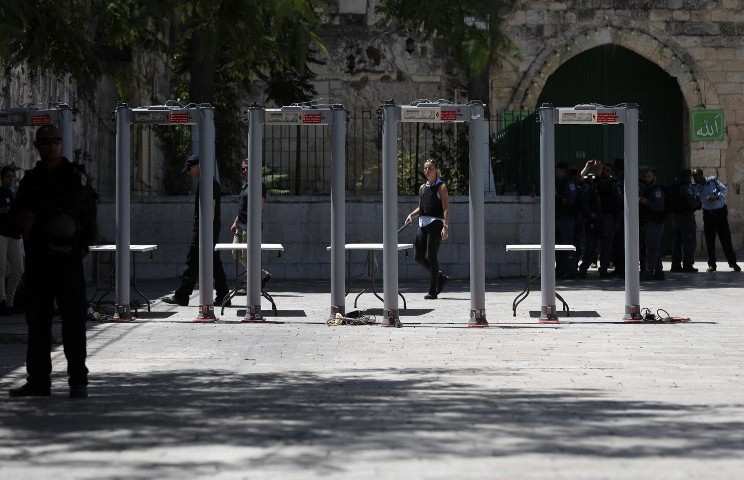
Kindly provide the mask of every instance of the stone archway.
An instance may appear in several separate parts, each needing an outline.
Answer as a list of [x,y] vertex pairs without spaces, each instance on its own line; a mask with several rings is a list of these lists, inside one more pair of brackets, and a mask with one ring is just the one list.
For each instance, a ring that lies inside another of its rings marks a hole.
[[[681,47],[638,28],[608,25],[600,27],[582,28],[578,27],[543,45],[532,54],[523,51],[521,59],[518,55],[504,59],[491,76],[491,111],[533,111],[550,76],[568,60],[589,50],[604,45],[617,45],[633,52],[648,60],[676,79],[683,97],[686,110],[698,107],[720,107],[721,103],[714,85],[699,68],[693,58]],[[713,143],[690,143],[687,122],[684,122],[684,151],[685,163],[693,168],[698,166],[712,168],[725,167],[727,156],[727,142]],[[529,61],[525,69],[525,60]]]
[[664,43],[657,37],[637,29],[614,27],[605,27],[576,32],[575,34],[565,37],[565,41],[557,45],[546,45],[535,57],[517,85],[505,107],[511,110],[533,110],[540,95],[549,77],[566,61],[586,51],[602,45],[613,44],[623,47],[641,56],[654,63],[670,75],[676,78],[688,108],[704,105],[719,105],[717,94],[704,79],[689,56],[674,46]]

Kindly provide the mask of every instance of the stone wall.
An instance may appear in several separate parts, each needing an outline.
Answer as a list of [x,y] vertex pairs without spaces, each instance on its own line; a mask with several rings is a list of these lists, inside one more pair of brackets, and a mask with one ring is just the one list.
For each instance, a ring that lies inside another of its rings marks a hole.
[[[23,106],[34,106],[47,107],[62,103],[70,105],[74,112],[73,132],[74,156],[72,160],[85,165],[87,172],[91,175],[97,190],[106,190],[106,181],[110,176],[109,172],[113,169],[113,120],[112,116],[114,92],[112,86],[107,82],[101,82],[93,97],[84,99],[79,97],[75,83],[68,78],[59,77],[31,70],[24,66],[12,70],[11,75],[0,80],[0,89],[2,93],[0,108],[11,108]],[[32,168],[38,159],[33,143],[34,127],[1,127],[0,132],[0,165],[13,163],[24,170]]]
[[[272,254],[263,254],[263,261],[277,279],[330,279],[330,255],[325,249],[330,243],[330,206],[328,197],[272,197],[266,204],[263,211],[263,243],[283,243],[287,252],[278,258]],[[132,244],[159,244],[159,250],[151,257],[137,255],[139,278],[174,278],[182,272],[191,239],[194,203],[191,197],[171,197],[132,203]],[[504,246],[508,243],[539,243],[539,206],[533,197],[500,197],[487,199],[485,211],[486,221],[486,274],[490,278],[515,276],[526,272],[526,260],[522,254],[505,254]],[[468,202],[466,197],[453,197],[451,201],[450,239],[442,244],[440,259],[443,269],[456,278],[469,278]],[[347,243],[382,242],[382,207],[379,196],[349,199],[346,208],[347,230]],[[99,210],[100,237],[110,243],[114,238],[114,206],[110,203],[101,203]],[[229,242],[228,232],[237,212],[237,197],[223,197],[221,242]],[[411,250],[408,255],[400,255],[399,273],[400,279],[425,278],[424,271],[415,264]],[[366,255],[356,251],[348,259],[351,273],[355,278],[366,275]],[[416,197],[400,197],[399,214],[401,221],[417,204]],[[413,243],[416,229],[410,226],[399,235],[400,243]],[[233,263],[229,254],[221,253],[229,277],[234,273]],[[101,258],[102,270],[107,270],[112,259]],[[537,261],[534,257],[531,271],[536,272]]]
[[505,17],[504,28],[514,47],[491,72],[491,110],[533,110],[550,75],[569,59],[594,47],[609,44],[622,46],[646,58],[677,79],[688,109],[697,108],[721,108],[725,112],[727,127],[726,140],[721,142],[690,142],[685,131],[687,163],[690,167],[702,167],[708,175],[717,174],[730,187],[729,202],[736,247],[741,248],[744,237],[744,198],[739,192],[744,179],[744,0],[657,0],[652,2],[628,0],[576,0],[564,1],[542,0],[521,0]]

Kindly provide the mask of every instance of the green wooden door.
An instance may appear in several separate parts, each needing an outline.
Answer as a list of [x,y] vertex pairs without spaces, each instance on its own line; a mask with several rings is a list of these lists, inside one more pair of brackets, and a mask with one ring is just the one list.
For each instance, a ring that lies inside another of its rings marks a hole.
[[[676,80],[650,61],[622,47],[611,45],[605,45],[587,51],[567,61],[549,78],[537,105],[547,102],[557,106],[571,106],[581,103],[600,103],[606,105],[614,105],[626,102],[639,104],[641,111],[641,121],[639,125],[639,165],[656,168],[660,183],[670,183],[684,165],[683,126],[685,112],[684,101]],[[611,162],[616,158],[623,157],[623,126],[574,126],[556,126],[556,161],[563,161],[580,169],[586,160],[593,158]]]

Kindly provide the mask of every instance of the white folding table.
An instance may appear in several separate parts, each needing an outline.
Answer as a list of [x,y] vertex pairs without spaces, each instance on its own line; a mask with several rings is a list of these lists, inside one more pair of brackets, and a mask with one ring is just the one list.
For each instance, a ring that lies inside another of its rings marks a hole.
[[[508,244],[506,247],[506,252],[526,252],[527,258],[527,278],[525,288],[517,295],[513,301],[513,315],[515,318],[518,305],[524,300],[526,299],[530,292],[530,286],[532,277],[530,270],[530,252],[540,252],[542,249],[541,245],[537,244]],[[558,292],[555,292],[555,296],[562,304],[563,309],[570,317],[570,309],[567,303]],[[573,245],[555,245],[555,251],[576,251],[576,247]]]
[[[104,291],[99,297],[98,293],[99,289],[96,283],[96,288],[90,302],[99,305],[105,297],[113,293],[115,286],[115,269],[112,267],[112,279],[108,289]],[[151,301],[136,287],[136,261],[132,255],[132,271],[131,286],[136,293],[145,300],[148,312],[150,311]],[[129,245],[129,251],[135,253],[149,253],[151,259],[154,252],[158,249],[158,245],[154,244],[148,245]],[[101,245],[93,245],[88,248],[91,253],[107,253],[112,255],[116,253],[116,244],[103,244]]]
[[[356,295],[354,302],[354,308],[357,308],[357,302],[360,296],[367,291],[371,291],[379,300],[384,302],[383,298],[377,292],[375,283],[379,268],[377,260],[376,253],[383,251],[383,243],[348,243],[344,245],[347,253],[351,251],[367,251],[367,257],[368,277],[370,282],[370,286],[365,288]],[[413,248],[413,244],[397,244],[398,253],[402,251],[407,255],[407,251]],[[403,310],[407,309],[406,299],[402,293],[398,290],[398,294],[403,301]],[[350,292],[347,281],[347,296]],[[326,250],[330,251],[331,246],[327,246]],[[347,267],[347,272],[350,270]]]
[[[237,280],[236,286],[228,293],[220,306],[222,315],[227,304],[234,297],[238,295],[241,291],[245,292],[245,283],[244,283],[246,271],[245,270],[239,275],[237,274],[239,263],[240,263],[236,257],[235,262],[235,268]],[[247,255],[248,243],[217,243],[215,246],[215,251],[236,251],[245,250]],[[261,251],[276,252],[279,257],[285,250],[283,244],[277,243],[261,243]],[[262,283],[261,291],[261,295],[270,302],[274,315],[277,316],[277,308],[272,296],[266,291]]]

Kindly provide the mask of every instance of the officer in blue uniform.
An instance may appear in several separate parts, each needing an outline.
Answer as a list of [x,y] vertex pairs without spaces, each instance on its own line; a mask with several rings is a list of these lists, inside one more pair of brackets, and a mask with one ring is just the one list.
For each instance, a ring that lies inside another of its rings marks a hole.
[[730,227],[727,218],[728,212],[726,202],[727,187],[715,177],[704,177],[702,169],[695,169],[694,174],[695,184],[702,204],[705,239],[708,255],[708,272],[716,271],[716,258],[715,237],[718,236],[729,264],[733,271],[740,272],[741,268],[737,264],[736,256],[732,246]]

